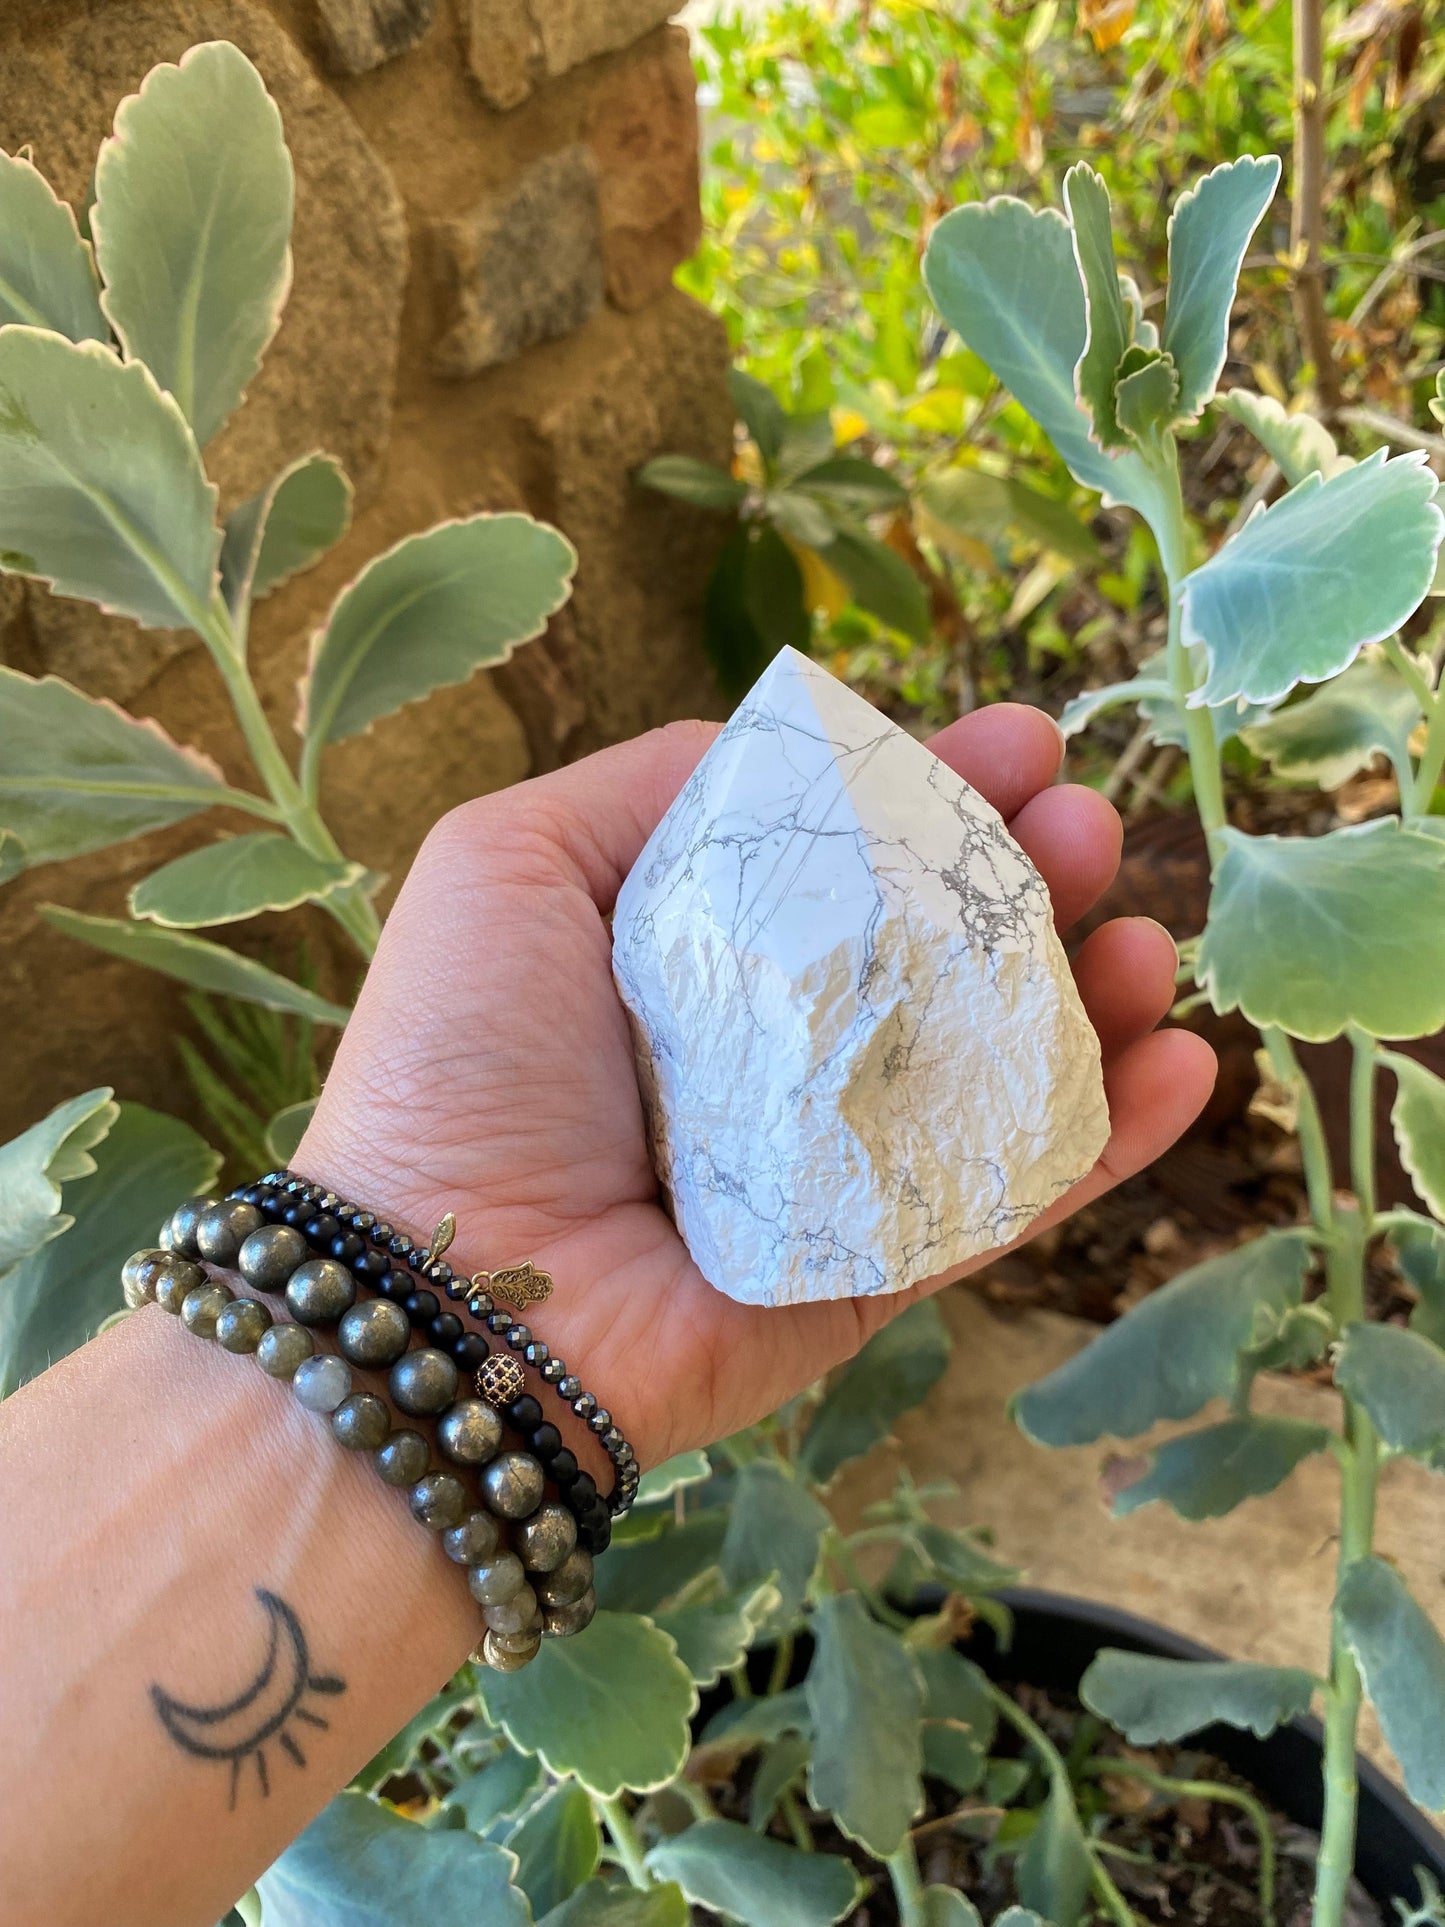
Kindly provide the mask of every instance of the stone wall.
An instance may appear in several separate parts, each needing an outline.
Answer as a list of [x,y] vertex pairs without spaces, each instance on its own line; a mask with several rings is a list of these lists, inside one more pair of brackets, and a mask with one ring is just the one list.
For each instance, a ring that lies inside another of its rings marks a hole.
[[[338,550],[257,608],[251,648],[267,709],[288,727],[305,639],[344,582],[374,553],[446,516],[522,506],[562,527],[581,553],[575,597],[547,633],[503,669],[432,698],[332,752],[323,802],[345,849],[398,880],[428,824],[453,803],[684,713],[718,713],[699,643],[701,592],[718,534],[707,519],[635,487],[634,468],[662,450],[725,460],[732,434],[720,324],[671,285],[698,236],[696,109],[686,33],[667,23],[679,0],[49,0],[9,0],[0,11],[0,146],[27,146],[59,192],[80,204],[116,105],[153,65],[204,39],[230,38],[256,62],[280,105],[297,169],[294,286],[279,335],[243,407],[206,456],[228,508],[296,455],[320,447],[341,457],[357,485],[355,526]],[[169,1109],[192,1110],[171,1039],[185,1021],[176,987],[78,947],[34,920],[38,901],[118,915],[133,881],[212,832],[194,822],[66,867],[35,871],[0,894],[0,1023],[7,1041],[0,1139],[70,1092],[100,1082]],[[32,673],[55,672],[203,744],[237,778],[245,765],[205,651],[185,634],[156,634],[0,577],[0,658]],[[323,918],[264,919],[230,933],[241,946],[289,966],[303,937],[334,991],[349,991],[355,969]]]

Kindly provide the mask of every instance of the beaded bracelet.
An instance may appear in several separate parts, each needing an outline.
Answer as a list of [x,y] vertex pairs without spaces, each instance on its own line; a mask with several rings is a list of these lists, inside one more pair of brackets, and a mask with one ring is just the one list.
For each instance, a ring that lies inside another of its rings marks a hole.
[[[581,1630],[593,1616],[592,1559],[569,1512],[543,1499],[545,1476],[541,1463],[523,1452],[498,1453],[504,1429],[499,1415],[479,1399],[455,1399],[457,1367],[437,1349],[409,1350],[410,1323],[385,1299],[357,1305],[354,1284],[342,1266],[309,1258],[309,1247],[293,1228],[264,1225],[254,1207],[199,1199],[180,1207],[166,1228],[167,1248],[142,1251],[126,1262],[122,1281],[129,1306],[152,1302],[180,1315],[187,1328],[231,1351],[254,1353],[268,1375],[291,1380],[299,1403],[329,1419],[333,1435],[349,1449],[370,1451],[378,1473],[387,1483],[406,1486],[413,1516],[441,1534],[447,1555],[464,1567],[488,1629],[474,1657],[499,1670],[516,1670],[536,1655],[542,1635],[564,1636]],[[405,1413],[437,1419],[442,1452],[457,1468],[476,1468],[486,1509],[469,1509],[466,1488],[457,1471],[432,1468],[427,1442],[417,1430],[396,1426],[386,1400],[354,1389],[348,1358],[363,1367],[390,1368],[390,1390]],[[297,1324],[276,1324],[268,1307],[210,1278],[196,1258],[234,1267],[259,1290],[284,1293]],[[319,1352],[310,1327],[338,1323],[345,1357]],[[515,1550],[502,1543],[507,1521],[516,1531]]]
[[[530,1328],[496,1306],[490,1287],[504,1286],[516,1291],[520,1301],[539,1302],[550,1293],[550,1280],[528,1263],[466,1279],[441,1259],[456,1225],[446,1217],[425,1250],[371,1213],[282,1168],[230,1193],[231,1200],[253,1204],[272,1220],[299,1229],[313,1249],[346,1265],[365,1284],[402,1304],[414,1326],[422,1328],[466,1370],[477,1372],[479,1390],[510,1409],[522,1405],[519,1429],[532,1430],[544,1422],[540,1405],[526,1393],[521,1365],[498,1354],[488,1367],[489,1345],[479,1332],[466,1332],[457,1313],[447,1312],[426,1285],[436,1285],[523,1359],[589,1429],[607,1452],[617,1474],[613,1488],[602,1502],[606,1516],[623,1517],[635,1499],[641,1475],[633,1449],[609,1413]],[[570,1490],[589,1496],[596,1493],[595,1482],[584,1472]],[[593,1550],[605,1550],[608,1534],[602,1540]],[[409,1272],[426,1282],[417,1287]]]

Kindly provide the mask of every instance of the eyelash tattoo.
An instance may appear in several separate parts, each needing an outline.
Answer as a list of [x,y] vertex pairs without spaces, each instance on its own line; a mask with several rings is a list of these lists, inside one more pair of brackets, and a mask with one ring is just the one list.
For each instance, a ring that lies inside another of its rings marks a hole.
[[295,1611],[275,1593],[258,1588],[255,1595],[268,1619],[269,1635],[265,1656],[252,1682],[235,1698],[215,1706],[200,1706],[180,1700],[153,1683],[149,1691],[160,1721],[174,1742],[193,1757],[226,1762],[230,1765],[230,1809],[234,1809],[245,1761],[254,1756],[262,1796],[269,1796],[270,1780],[265,1747],[272,1739],[297,1766],[305,1768],[306,1756],[287,1723],[297,1721],[326,1731],[330,1722],[302,1703],[307,1694],[338,1695],[345,1690],[345,1681],[333,1675],[311,1673],[308,1643]]

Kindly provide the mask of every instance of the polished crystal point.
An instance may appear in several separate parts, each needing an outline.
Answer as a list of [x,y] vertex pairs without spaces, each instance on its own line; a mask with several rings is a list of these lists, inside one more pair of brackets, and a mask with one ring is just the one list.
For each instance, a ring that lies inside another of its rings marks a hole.
[[638,1074],[658,1175],[695,1263],[711,1283],[737,1300],[769,1305],[895,1292],[1017,1237],[1095,1163],[1109,1132],[1098,1048],[1053,926],[1046,886],[992,807],[938,758],[808,658],[785,649],[756,684],[668,811],[622,887],[614,919],[614,977],[633,1026]]

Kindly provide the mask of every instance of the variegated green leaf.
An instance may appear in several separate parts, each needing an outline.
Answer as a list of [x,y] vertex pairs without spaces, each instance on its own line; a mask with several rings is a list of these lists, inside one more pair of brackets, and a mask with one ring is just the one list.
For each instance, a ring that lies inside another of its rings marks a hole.
[[1412,777],[1408,743],[1422,713],[1415,695],[1387,660],[1376,653],[1362,654],[1341,674],[1298,701],[1274,712],[1267,721],[1242,728],[1239,735],[1251,752],[1270,763],[1277,777],[1311,782],[1326,790],[1336,789],[1380,753],[1388,757],[1405,791]]
[[37,680],[0,664],[0,823],[16,837],[25,866],[66,859],[169,825],[211,807],[239,799],[226,787],[219,769],[207,756],[176,744],[155,722],[134,718],[111,703],[92,699],[52,676]]
[[665,1880],[675,1881],[692,1903],[750,1927],[831,1927],[855,1908],[862,1887],[848,1861],[824,1852],[804,1852],[733,1822],[717,1819],[693,1826],[656,1847],[648,1854],[648,1868]]
[[845,1834],[882,1860],[896,1851],[923,1807],[922,1756],[923,1684],[912,1656],[896,1634],[873,1619],[856,1594],[846,1593],[825,1598],[811,1617],[814,1651],[804,1686],[815,1738],[809,1769],[809,1798],[815,1807],[832,1813]]
[[1161,344],[1178,365],[1179,408],[1184,417],[1195,417],[1212,396],[1226,356],[1229,320],[1241,266],[1248,242],[1275,193],[1280,174],[1280,161],[1274,156],[1244,156],[1215,168],[1179,197],[1170,216],[1167,302]]
[[1147,1468],[1138,1479],[1114,1492],[1112,1509],[1116,1517],[1123,1517],[1154,1501],[1164,1501],[1181,1517],[1193,1521],[1224,1516],[1245,1500],[1275,1491],[1305,1457],[1330,1449],[1332,1434],[1323,1426],[1283,1417],[1251,1415],[1227,1420],[1169,1440],[1152,1452]]
[[349,1020],[350,1012],[237,952],[183,932],[80,913],[53,905],[41,906],[40,915],[56,929],[109,954],[160,972],[198,989],[239,999],[340,1028]]
[[103,307],[130,360],[143,362],[176,401],[203,447],[238,405],[278,324],[290,282],[293,172],[278,111],[254,65],[232,44],[217,40],[189,48],[178,65],[158,64],[117,110],[114,133],[99,150],[90,225],[104,287]]
[[363,865],[318,857],[284,834],[263,832],[219,840],[173,860],[132,888],[128,903],[132,916],[177,929],[193,929],[230,923],[266,912],[286,910],[308,901],[320,901],[358,883],[366,873]]
[[1105,450],[1126,446],[1127,436],[1119,431],[1114,390],[1116,371],[1130,339],[1131,329],[1125,310],[1114,251],[1109,196],[1101,176],[1085,162],[1077,162],[1065,175],[1062,192],[1070,223],[1074,255],[1084,292],[1086,325],[1085,340],[1074,370],[1075,393],[1092,420],[1094,437]]
[[89,1153],[106,1137],[120,1111],[109,1088],[103,1086],[66,1101],[18,1137],[0,1147],[0,1283],[9,1271],[41,1246],[69,1229],[73,1219],[62,1210],[63,1184],[94,1172],[95,1162]]
[[1345,1329],[1334,1368],[1337,1388],[1364,1408],[1387,1449],[1418,1458],[1437,1471],[1445,1471],[1445,1352],[1419,1332],[1390,1325],[1356,1323]]
[[1131,1744],[1141,1746],[1175,1742],[1218,1722],[1250,1731],[1260,1738],[1308,1711],[1317,1681],[1301,1669],[1222,1661],[1182,1661],[1106,1648],[1092,1661],[1081,1682],[1080,1696],[1088,1708],[1117,1726]]
[[1167,355],[1131,349],[1121,364],[1114,390],[1115,413],[1121,431],[1141,447],[1152,449],[1177,413],[1178,379],[1173,363]]
[[1445,1348],[1445,1226],[1409,1210],[1399,1209],[1384,1215],[1378,1222],[1393,1242],[1401,1272],[1417,1294],[1418,1301],[1411,1315],[1409,1328]]
[[0,325],[20,323],[57,332],[73,341],[109,339],[109,331],[99,305],[99,287],[90,248],[80,235],[72,209],[58,198],[26,154],[11,156],[0,150]]
[[1346,1569],[1335,1601],[1340,1631],[1353,1653],[1386,1739],[1400,1763],[1407,1792],[1417,1803],[1433,1813],[1445,1808],[1445,1643],[1394,1567],[1379,1557],[1356,1560]]
[[1354,458],[1341,454],[1333,437],[1321,422],[1304,410],[1288,411],[1272,397],[1245,390],[1231,390],[1215,396],[1215,406],[1248,429],[1279,468],[1287,484],[1292,487],[1313,473],[1327,480],[1342,469],[1354,466]]
[[1320,682],[1342,671],[1365,645],[1389,635],[1417,608],[1430,589],[1445,519],[1434,503],[1435,481],[1419,453],[1387,459],[1383,450],[1326,481],[1310,474],[1271,507],[1259,509],[1238,534],[1183,580],[1180,592],[1185,641],[1204,649],[1208,677],[1190,698],[1190,706],[1276,701],[1300,682]]
[[61,594],[77,596],[151,627],[208,629],[220,534],[214,523],[216,492],[204,476],[194,439],[173,399],[163,394],[145,366],[123,363],[98,342],[71,343],[55,333],[17,326],[0,329],[0,568],[45,579]]
[[221,589],[234,616],[241,614],[248,602],[260,599],[293,575],[310,567],[345,534],[350,521],[352,489],[346,474],[332,456],[316,453],[290,464],[263,490],[238,506],[227,519],[220,559]]
[[1445,842],[1401,827],[1397,819],[1385,818],[1311,837],[1250,836],[1226,829],[1195,975],[1221,1015],[1238,1007],[1257,1027],[1276,1025],[1305,1040],[1324,1041],[1354,1025],[1379,1038],[1405,1038],[1429,1034],[1445,1025]]
[[1403,1053],[1381,1053],[1381,1063],[1396,1075],[1397,1093],[1390,1117],[1402,1161],[1417,1192],[1437,1218],[1445,1222],[1445,1080]]

